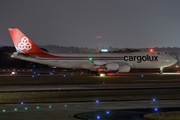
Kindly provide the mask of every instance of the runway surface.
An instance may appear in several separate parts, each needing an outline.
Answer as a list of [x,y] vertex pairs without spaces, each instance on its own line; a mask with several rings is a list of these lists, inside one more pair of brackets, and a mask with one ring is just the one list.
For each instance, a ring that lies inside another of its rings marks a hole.
[[169,83],[170,82],[166,83],[132,83],[114,84],[100,84],[82,85],[0,85],[0,92],[8,92],[25,91],[44,91],[49,90],[47,91],[54,90],[60,90],[64,91],[67,90],[71,91],[76,90],[109,90],[120,89],[118,90],[125,89],[155,89],[168,88],[166,89],[175,88],[180,88],[180,82],[173,82]]
[[[130,101],[110,102],[101,102],[95,103],[97,102],[88,102],[78,103],[80,102],[74,103],[53,103],[39,104],[41,103],[33,104],[5,104],[0,106],[0,119],[3,120],[9,120],[13,119],[22,120],[70,120],[74,119],[78,119],[73,117],[78,114],[78,117],[86,119],[92,118],[90,119],[95,120],[99,119],[96,117],[100,116],[100,119],[105,118],[102,120],[114,120],[114,118],[118,115],[116,114],[121,114],[125,112],[129,116],[136,115],[136,119],[130,119],[133,120],[146,120],[142,118],[142,111],[140,114],[138,109],[145,109],[144,113],[146,113],[146,109],[150,108],[152,113],[153,112],[158,112],[163,110],[160,108],[172,107],[176,107],[174,108],[180,107],[180,100],[160,100],[152,101],[154,100],[151,100],[147,101]],[[128,117],[127,118],[123,118],[123,120],[130,120]],[[106,112],[109,111],[109,112],[108,116],[105,112]]]

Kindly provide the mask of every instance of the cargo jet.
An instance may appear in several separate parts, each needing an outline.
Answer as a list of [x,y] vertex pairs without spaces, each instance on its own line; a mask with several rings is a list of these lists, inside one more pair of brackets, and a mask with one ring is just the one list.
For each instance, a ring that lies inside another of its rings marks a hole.
[[132,69],[160,69],[160,73],[162,73],[163,68],[166,67],[170,66],[176,63],[177,61],[176,59],[165,52],[144,52],[122,53],[53,53],[49,53],[42,50],[17,28],[8,28],[10,34],[14,44],[17,51],[18,52],[14,52],[12,56],[15,58],[28,61],[47,65],[61,68],[82,69],[87,69],[91,71],[91,73],[96,73],[99,69],[103,69],[104,72],[114,71],[123,72],[129,72],[131,68]]

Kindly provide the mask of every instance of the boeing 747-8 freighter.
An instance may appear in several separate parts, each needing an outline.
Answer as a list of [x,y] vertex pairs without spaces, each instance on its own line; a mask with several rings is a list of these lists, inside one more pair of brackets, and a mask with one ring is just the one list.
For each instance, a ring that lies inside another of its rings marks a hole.
[[17,28],[8,28],[10,34],[12,38],[14,44],[17,51],[13,53],[13,57],[15,58],[33,62],[47,65],[62,68],[83,69],[87,69],[91,71],[97,71],[98,69],[102,69],[105,71],[112,71],[125,72],[129,72],[131,68],[132,69],[154,69],[158,68],[161,70],[165,67],[166,67],[170,66],[176,63],[178,61],[176,59],[165,52],[144,52],[122,53],[56,53],[52,53],[44,52],[25,35]]

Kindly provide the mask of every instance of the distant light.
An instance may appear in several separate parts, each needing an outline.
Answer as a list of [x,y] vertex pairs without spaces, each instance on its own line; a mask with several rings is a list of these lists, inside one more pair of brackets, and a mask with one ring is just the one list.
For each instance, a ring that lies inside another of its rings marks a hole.
[[33,73],[36,74],[36,72]]
[[101,38],[101,36],[98,37]]
[[40,73],[37,74],[40,75]]
[[33,71],[32,68],[31,71]]
[[97,103],[100,101],[96,100],[96,104]]
[[109,111],[106,111],[106,114],[109,114]]
[[17,108],[13,109],[16,111],[17,111]]
[[63,75],[63,77],[66,77],[66,75]]
[[4,113],[6,110],[3,110]]
[[140,76],[143,77],[143,75]]
[[51,106],[48,107],[51,108]]
[[23,103],[24,102],[21,102],[21,106]]
[[12,74],[9,75],[12,76]]
[[154,103],[156,100],[154,97],[153,99]]
[[67,107],[67,105],[64,106]]
[[98,38],[98,36],[95,37]]
[[27,107],[25,107],[25,110],[27,110]]
[[34,75],[31,76],[34,77]]
[[55,70],[52,71],[55,72]]
[[103,73],[100,74],[101,77],[106,75]]
[[97,116],[97,119],[100,119],[100,116]]
[[12,58],[15,56],[11,55]]
[[101,49],[101,52],[108,52],[108,49]]
[[39,106],[37,106],[37,109],[39,109]]
[[156,111],[158,111],[158,108],[153,109]]

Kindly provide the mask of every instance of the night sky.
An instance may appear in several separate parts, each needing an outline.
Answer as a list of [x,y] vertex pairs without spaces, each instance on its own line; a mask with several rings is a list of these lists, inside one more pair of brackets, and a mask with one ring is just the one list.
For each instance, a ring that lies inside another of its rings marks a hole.
[[[180,47],[180,0],[0,0],[0,45],[13,46],[13,44],[7,28],[10,27],[17,27],[32,40],[35,44],[40,45],[49,45],[70,46],[85,47],[94,48],[99,46],[99,43],[106,47],[131,48],[161,47]],[[101,38],[96,38],[96,36],[101,36]]]

